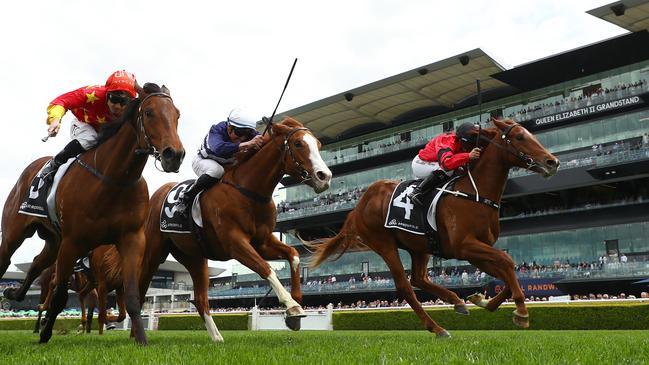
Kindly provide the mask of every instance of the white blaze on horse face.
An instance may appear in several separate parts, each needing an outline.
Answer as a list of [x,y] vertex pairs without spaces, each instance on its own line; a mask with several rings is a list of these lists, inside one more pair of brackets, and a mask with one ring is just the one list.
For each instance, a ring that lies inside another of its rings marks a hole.
[[275,272],[271,269],[270,275],[266,279],[269,283],[276,294],[280,302],[288,309],[299,305],[290,295],[280,282],[277,277]]
[[213,342],[224,342],[223,338],[215,324],[212,317],[207,313],[203,313],[202,316],[207,330],[209,335]]
[[[320,181],[328,185],[332,177],[332,173],[323,160],[319,152],[317,140],[311,134],[305,133],[301,139],[308,145],[310,152],[309,159],[312,165],[314,175],[317,171],[323,173],[325,178]],[[315,176],[318,181],[321,180],[316,176]]]

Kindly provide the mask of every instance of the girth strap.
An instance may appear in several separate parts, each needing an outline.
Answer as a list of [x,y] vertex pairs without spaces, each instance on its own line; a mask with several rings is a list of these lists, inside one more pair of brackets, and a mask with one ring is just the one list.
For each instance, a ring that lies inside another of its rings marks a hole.
[[238,190],[241,194],[259,203],[268,203],[272,200],[270,199],[272,198],[263,196],[255,192],[240,186],[234,183],[225,180],[221,180],[221,182],[231,186]]

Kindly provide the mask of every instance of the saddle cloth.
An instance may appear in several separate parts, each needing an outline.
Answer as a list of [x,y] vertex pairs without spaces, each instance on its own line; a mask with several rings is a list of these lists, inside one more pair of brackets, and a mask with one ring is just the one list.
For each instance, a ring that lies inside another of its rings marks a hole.
[[[178,212],[176,204],[179,199],[180,193],[186,190],[194,183],[195,179],[190,179],[177,184],[168,192],[162,205],[160,216],[160,229],[162,232],[179,233],[192,233],[192,222]],[[193,223],[199,227],[203,227],[199,198],[202,192],[196,196],[188,209],[190,210]]]
[[437,193],[433,195],[427,193],[423,200],[425,206],[421,207],[412,203],[407,195],[418,185],[421,180],[407,180],[399,183],[393,192],[390,201],[384,227],[398,229],[419,235],[425,235],[432,228],[433,231],[437,231],[437,227],[435,217],[436,206],[444,190],[450,182],[447,182],[441,189],[437,189]]
[[18,211],[21,214],[29,215],[48,218],[58,226],[58,217],[56,216],[55,201],[56,191],[60,181],[76,158],[71,158],[66,163],[59,167],[55,175],[51,186],[47,185],[43,179],[39,176],[44,166],[41,168],[32,181],[26,197],[21,204]]

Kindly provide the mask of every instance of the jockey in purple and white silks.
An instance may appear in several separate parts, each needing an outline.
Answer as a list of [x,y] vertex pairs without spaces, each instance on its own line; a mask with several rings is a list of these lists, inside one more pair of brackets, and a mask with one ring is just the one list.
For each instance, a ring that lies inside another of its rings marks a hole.
[[180,195],[177,208],[181,214],[187,214],[184,212],[199,192],[207,189],[216,183],[224,174],[224,166],[233,162],[233,155],[239,151],[252,149],[257,150],[261,147],[262,137],[256,129],[256,122],[261,119],[252,116],[247,110],[240,108],[235,108],[230,113],[226,120],[211,126],[200,147],[196,156],[192,162],[192,167],[198,178],[194,184]]

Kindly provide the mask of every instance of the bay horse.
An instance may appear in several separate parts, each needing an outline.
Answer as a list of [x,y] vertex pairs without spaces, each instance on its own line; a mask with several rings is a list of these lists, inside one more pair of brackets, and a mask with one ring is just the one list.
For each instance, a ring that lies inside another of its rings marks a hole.
[[37,232],[46,243],[40,254],[36,256],[21,287],[5,289],[5,297],[21,301],[34,279],[47,267],[56,262],[56,285],[50,307],[46,315],[46,324],[40,334],[40,343],[49,342],[56,317],[62,310],[67,300],[67,282],[72,272],[75,261],[99,245],[114,243],[119,251],[122,262],[127,311],[132,320],[136,341],[143,345],[147,343],[141,318],[138,282],[142,258],[145,253],[144,221],[148,210],[148,189],[142,173],[149,155],[153,155],[165,172],[176,172],[184,158],[185,152],[177,133],[179,111],[174,104],[167,88],[152,84],[146,84],[138,91],[139,97],[131,102],[120,120],[110,123],[100,137],[98,146],[80,155],[59,183],[55,201],[55,209],[60,222],[60,230],[56,229],[49,219],[19,214],[18,210],[30,187],[30,183],[49,157],[41,158],[31,163],[23,172],[6,200],[2,217],[2,241],[0,245],[0,274],[4,275],[10,263],[10,258],[23,241]]
[[[81,273],[74,273],[71,279],[70,289],[78,293],[81,310],[81,322],[78,329],[79,333],[91,333],[92,319],[95,307],[98,307],[98,298],[96,289],[87,290],[87,286],[89,282],[86,276]],[[38,314],[36,323],[33,333],[39,333],[41,326],[41,322],[42,312],[47,311],[55,285],[55,269],[56,265],[52,265],[42,272],[38,279],[40,286],[40,295],[39,304],[37,308]]]
[[[305,314],[300,304],[302,297],[300,282],[299,256],[297,250],[281,242],[273,233],[276,222],[276,207],[272,199],[272,193],[285,173],[310,187],[318,194],[329,188],[332,174],[320,156],[320,141],[296,119],[286,118],[279,123],[273,124],[263,141],[261,149],[253,154],[237,154],[237,160],[242,161],[235,166],[227,169],[221,181],[199,195],[203,225],[196,234],[165,233],[160,230],[161,207],[165,198],[176,183],[166,183],[153,194],[146,223],[147,255],[144,259],[140,287],[142,299],[154,273],[170,252],[189,272],[193,281],[196,308],[214,342],[222,342],[223,339],[210,315],[208,299],[208,287],[209,283],[207,259],[222,261],[235,259],[268,281],[282,305],[286,307],[286,325],[293,330],[299,329],[300,320]],[[291,294],[283,287],[272,268],[265,260],[283,259],[289,261],[291,272]]]
[[[371,185],[361,197],[356,206],[348,215],[339,233],[319,244],[315,241],[303,243],[316,249],[310,263],[314,268],[335,253],[340,257],[347,249],[372,250],[384,259],[393,277],[397,291],[409,304],[428,331],[433,332],[439,337],[450,337],[449,333],[431,319],[415,296],[413,286],[435,295],[446,302],[454,304],[457,313],[468,314],[464,302],[453,292],[431,282],[427,275],[427,266],[431,253],[427,239],[423,236],[384,227],[388,208],[391,203],[391,196],[399,181],[379,180]],[[497,207],[445,194],[438,204],[436,219],[442,253],[445,257],[465,260],[486,273],[503,281],[507,285],[497,296],[488,301],[478,295],[471,296],[468,300],[493,312],[508,298],[512,297],[516,305],[513,322],[523,328],[529,327],[529,316],[525,303],[525,297],[516,277],[513,260],[507,253],[493,247],[500,233],[499,211]],[[533,171],[547,178],[555,174],[559,166],[559,160],[544,148],[534,135],[512,120],[492,120],[495,128],[481,129],[479,138],[483,149],[481,156],[470,169],[470,174],[458,179],[453,188],[458,191],[480,196],[500,204],[510,168],[519,167]],[[399,247],[409,252],[412,262],[411,278],[409,283],[398,253]]]

